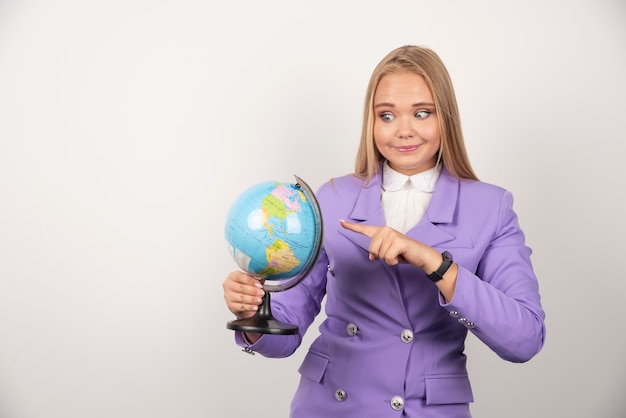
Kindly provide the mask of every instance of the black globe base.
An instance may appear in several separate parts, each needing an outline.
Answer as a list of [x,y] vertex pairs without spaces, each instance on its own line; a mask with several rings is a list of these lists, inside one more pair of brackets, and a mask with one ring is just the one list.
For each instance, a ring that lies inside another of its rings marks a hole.
[[233,320],[227,323],[227,328],[233,330],[245,332],[278,335],[292,335],[298,332],[298,326],[281,321],[275,319],[271,313],[270,298],[270,292],[266,292],[256,314],[250,318]]

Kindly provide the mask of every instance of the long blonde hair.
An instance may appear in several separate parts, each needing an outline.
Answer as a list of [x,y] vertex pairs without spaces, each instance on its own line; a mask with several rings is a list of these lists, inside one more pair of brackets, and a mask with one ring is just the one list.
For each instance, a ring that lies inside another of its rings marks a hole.
[[442,161],[445,168],[454,176],[460,179],[466,179],[477,180],[469,161],[464,143],[457,103],[452,83],[448,71],[439,56],[433,51],[427,48],[407,44],[392,51],[379,62],[372,74],[366,92],[360,144],[357,153],[355,165],[355,174],[369,181],[380,169],[380,165],[384,158],[375,145],[373,132],[374,116],[373,103],[376,89],[381,79],[387,74],[406,71],[422,76],[430,90],[433,97],[441,135],[441,145],[438,158]]

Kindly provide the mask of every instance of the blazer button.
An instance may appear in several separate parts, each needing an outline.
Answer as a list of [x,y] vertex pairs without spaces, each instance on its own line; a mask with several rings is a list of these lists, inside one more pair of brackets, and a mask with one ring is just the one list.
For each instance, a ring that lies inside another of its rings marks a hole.
[[451,311],[449,312],[450,316],[455,317],[455,318],[459,316],[459,313],[456,311]]
[[336,397],[337,401],[342,402],[346,400],[347,396],[346,392],[343,389],[339,388],[335,390],[335,399]]
[[469,321],[466,318],[462,317],[463,318],[459,318],[458,321],[460,324],[465,325]]
[[472,322],[467,322],[466,325],[467,328],[472,329],[476,327],[476,325]]
[[411,330],[406,329],[401,332],[401,338],[404,343],[408,343],[412,342],[413,338],[413,334]]
[[350,336],[355,336],[358,332],[358,327],[353,323],[349,323],[347,326],[347,334]]
[[390,404],[392,408],[393,409],[397,411],[402,410],[404,405],[404,401],[402,397],[398,396],[395,396],[391,399]]

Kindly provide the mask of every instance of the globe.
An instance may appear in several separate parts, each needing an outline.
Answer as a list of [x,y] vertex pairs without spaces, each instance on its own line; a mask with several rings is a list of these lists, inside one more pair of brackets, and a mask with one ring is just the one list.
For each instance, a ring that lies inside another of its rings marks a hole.
[[228,328],[261,333],[294,333],[293,327],[289,324],[279,323],[272,318],[269,302],[269,293],[286,290],[298,284],[311,269],[320,252],[323,232],[321,213],[315,195],[303,180],[296,176],[296,184],[277,181],[267,181],[256,184],[243,191],[232,204],[227,214],[224,231],[230,254],[240,269],[264,281],[266,296],[256,316],[251,322],[247,320],[232,321],[228,323]]

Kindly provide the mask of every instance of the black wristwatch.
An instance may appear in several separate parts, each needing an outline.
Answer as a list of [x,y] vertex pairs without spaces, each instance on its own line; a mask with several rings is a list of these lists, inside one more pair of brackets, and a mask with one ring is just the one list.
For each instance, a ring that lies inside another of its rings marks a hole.
[[437,270],[432,273],[426,276],[433,282],[437,282],[441,280],[443,276],[447,271],[452,264],[453,260],[452,259],[452,255],[447,251],[442,252],[443,261],[441,265]]

